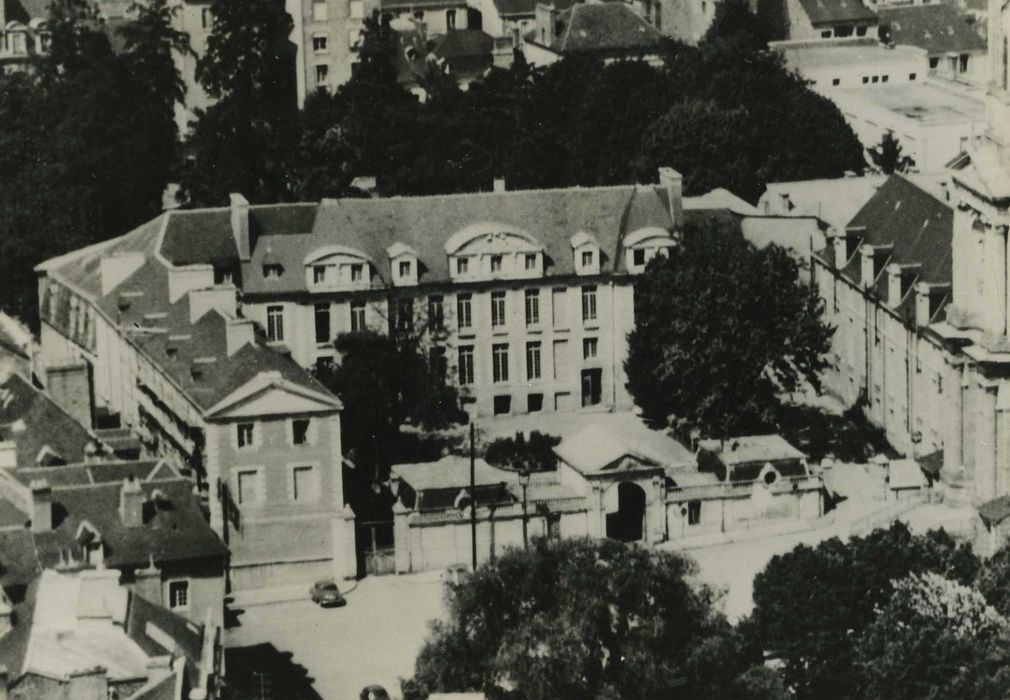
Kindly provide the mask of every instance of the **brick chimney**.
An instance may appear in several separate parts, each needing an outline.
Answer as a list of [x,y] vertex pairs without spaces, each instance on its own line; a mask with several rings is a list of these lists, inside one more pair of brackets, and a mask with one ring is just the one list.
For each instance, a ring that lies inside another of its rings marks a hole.
[[227,353],[229,357],[246,345],[253,343],[255,338],[254,331],[254,324],[250,319],[242,318],[235,318],[227,320],[226,333]]
[[85,427],[89,429],[93,427],[93,408],[91,392],[91,379],[88,364],[81,362],[64,365],[47,367],[45,372],[46,380],[46,389],[51,399],[67,413]]
[[52,511],[52,490],[46,479],[34,479],[30,481],[29,488],[31,492],[31,533],[41,533],[51,531],[53,526]]
[[131,476],[123,481],[120,491],[119,513],[122,524],[129,528],[141,527],[144,523],[143,508],[145,496],[139,481]]
[[230,204],[230,222],[233,235],[240,260],[249,261],[251,257],[251,249],[249,219],[249,201],[241,194],[232,192],[229,196]]
[[683,211],[683,199],[682,175],[671,167],[659,167],[658,172],[659,185],[666,190],[668,199],[669,213],[675,230],[682,229],[684,220]]
[[108,294],[140,268],[145,263],[145,255],[140,252],[122,252],[104,256],[100,260],[100,278],[103,297]]

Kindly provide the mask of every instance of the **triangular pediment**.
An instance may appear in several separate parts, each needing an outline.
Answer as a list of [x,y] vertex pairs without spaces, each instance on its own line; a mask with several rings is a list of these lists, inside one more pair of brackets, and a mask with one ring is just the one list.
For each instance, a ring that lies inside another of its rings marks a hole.
[[224,399],[208,411],[207,418],[223,419],[275,415],[309,414],[314,413],[330,413],[341,408],[341,403],[336,397],[323,392],[318,392],[286,380],[261,375]]

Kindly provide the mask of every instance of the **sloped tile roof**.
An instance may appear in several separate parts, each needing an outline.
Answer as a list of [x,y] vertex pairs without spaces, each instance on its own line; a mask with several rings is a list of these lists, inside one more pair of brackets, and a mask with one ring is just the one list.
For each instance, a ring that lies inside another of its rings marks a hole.
[[87,446],[95,442],[93,435],[47,396],[18,374],[11,374],[0,386],[0,439],[12,441],[16,444],[17,465],[22,466],[35,466],[42,448],[47,447],[66,462],[82,461],[85,457]]
[[899,7],[885,7],[878,10],[880,22],[889,26],[891,43],[896,44],[917,46],[926,50],[932,55],[954,52],[958,53],[984,51],[987,42],[969,22],[971,16],[961,13],[954,7],[945,3],[914,5]]
[[642,18],[627,4],[618,2],[609,3],[579,3],[560,13],[558,19],[560,27],[556,37],[550,48],[560,54],[584,52],[637,51],[656,49],[661,39],[661,33]]
[[822,24],[831,24],[849,21],[876,19],[876,14],[859,0],[799,0],[811,23],[815,26]]

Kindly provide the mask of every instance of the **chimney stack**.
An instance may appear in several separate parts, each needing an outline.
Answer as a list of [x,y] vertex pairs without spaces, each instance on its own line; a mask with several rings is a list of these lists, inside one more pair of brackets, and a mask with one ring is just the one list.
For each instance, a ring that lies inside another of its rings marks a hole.
[[31,532],[36,533],[48,532],[52,530],[52,490],[46,479],[32,479],[29,485],[32,509],[31,518]]
[[500,177],[493,180],[493,193],[502,193],[506,192],[506,180]]
[[46,389],[51,399],[67,413],[84,427],[89,429],[93,427],[93,406],[92,401],[90,368],[86,363],[81,362],[58,366],[50,366],[45,369]]
[[251,255],[249,220],[249,201],[241,194],[232,192],[229,196],[230,204],[230,215],[231,227],[240,260],[249,262]]
[[861,265],[861,273],[860,278],[861,284],[864,289],[871,287],[875,278],[874,259],[874,249],[872,245],[868,244],[863,244],[859,249]]
[[16,443],[12,441],[0,441],[0,469],[12,469],[17,467]]
[[671,167],[659,167],[658,172],[659,185],[667,191],[669,213],[675,230],[681,230],[683,226],[683,199],[682,175]]
[[194,324],[212,309],[216,309],[226,317],[233,317],[237,315],[237,303],[236,288],[231,284],[199,289],[189,291],[190,323]]
[[254,342],[254,324],[250,319],[242,318],[234,318],[228,320],[226,328],[226,337],[227,353],[230,358],[233,355],[244,346]]
[[100,279],[103,296],[108,294],[140,268],[145,263],[145,255],[140,252],[123,252],[104,256],[100,260]]
[[143,516],[144,494],[139,481],[131,476],[123,481],[120,492],[119,512],[121,521],[124,526],[130,528],[143,526]]

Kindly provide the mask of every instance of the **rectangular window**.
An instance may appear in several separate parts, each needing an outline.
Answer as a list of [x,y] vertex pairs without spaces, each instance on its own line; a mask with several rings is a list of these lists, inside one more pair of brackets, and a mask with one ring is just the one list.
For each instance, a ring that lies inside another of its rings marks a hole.
[[411,273],[411,265],[410,261],[401,261],[398,266],[399,276],[403,278],[409,277]]
[[317,500],[318,492],[315,476],[315,469],[311,466],[297,466],[292,469],[291,498],[295,501],[312,501]]
[[315,337],[316,343],[327,343],[331,340],[330,317],[330,303],[316,303],[314,309],[315,331]]
[[633,258],[633,265],[638,266],[645,265],[645,249],[634,249],[632,254]]
[[321,284],[325,281],[326,273],[326,267],[322,265],[313,266],[313,280],[314,284]]
[[267,306],[267,336],[269,341],[274,342],[283,341],[284,337],[283,306]]
[[583,267],[591,267],[593,264],[593,251],[583,251],[581,255],[581,261]]
[[493,273],[501,272],[502,268],[502,255],[492,255],[490,259],[490,271]]
[[910,73],[909,76],[909,81],[915,81],[917,76],[916,73]]
[[365,311],[365,303],[360,301],[351,302],[350,310],[351,316],[351,332],[360,332],[365,330],[366,326],[365,322],[366,318]]
[[328,64],[316,64],[315,67],[315,83],[320,84],[325,83],[328,77],[329,68]]
[[237,491],[236,496],[239,504],[247,504],[258,503],[260,500],[259,477],[259,472],[255,470],[237,472]]
[[833,86],[837,86],[840,85],[840,80],[839,78],[836,78],[832,79],[832,84]]
[[511,396],[507,395],[501,395],[493,397],[493,411],[494,415],[506,415],[510,413],[511,409]]
[[446,10],[446,26],[448,31],[455,30],[456,26],[456,12],[454,9]]
[[474,383],[474,354],[472,346],[460,346],[458,349],[458,365],[459,383],[462,385],[468,385]]
[[543,394],[539,393],[534,394],[529,394],[527,398],[527,411],[530,413],[541,412],[543,405]]
[[469,329],[472,325],[471,308],[472,294],[461,294],[457,296],[457,317],[458,328],[463,329]]
[[494,344],[492,347],[492,360],[493,382],[508,382],[508,344]]
[[530,326],[539,324],[539,289],[528,289],[525,293],[525,310],[526,324]]
[[350,0],[349,7],[349,18],[360,20],[364,18],[364,4],[363,0]]
[[856,34],[861,37],[866,36],[867,31],[867,27],[865,26],[860,26],[856,28]]
[[588,286],[582,288],[582,317],[584,322],[595,321],[597,318],[596,295],[596,286]]
[[567,328],[568,324],[567,302],[567,290],[563,288],[556,288],[552,290],[552,309],[554,325],[555,328]]
[[456,270],[458,275],[463,275],[468,273],[468,262],[469,262],[467,258],[457,258],[456,263]]
[[882,84],[883,83],[887,83],[889,80],[889,75],[883,75],[881,79]]
[[327,3],[325,2],[314,2],[312,8],[313,21],[327,21],[328,17],[328,12]]
[[215,285],[219,285],[232,284],[234,280],[233,270],[229,268],[215,268],[214,272],[215,276]]
[[169,609],[188,609],[189,605],[189,581],[181,580],[183,581],[170,581],[168,590],[169,598]]
[[265,264],[263,267],[263,274],[266,279],[279,279],[282,275],[283,269],[281,265],[277,264]]
[[438,376],[444,379],[448,372],[448,363],[445,348],[440,346],[434,346],[429,349],[429,366],[432,372]]
[[351,282],[358,282],[362,281],[363,277],[363,265],[359,264],[353,264],[350,266],[351,278]]
[[701,521],[701,501],[699,500],[688,501],[687,511],[688,517],[688,525],[698,525]]
[[525,269],[528,271],[532,271],[536,269],[536,262],[537,258],[536,254],[525,254]]
[[254,423],[239,423],[236,427],[236,443],[238,448],[243,448],[252,447],[254,443]]
[[328,37],[325,35],[317,35],[312,38],[313,51],[317,53],[324,53],[328,51]]
[[526,345],[526,358],[527,380],[530,381],[539,380],[541,377],[541,342],[528,342]]
[[443,296],[430,296],[428,299],[428,324],[430,329],[437,331],[444,329]]
[[872,76],[871,81],[874,85],[875,84],[879,82],[879,76],[875,76]]
[[969,59],[969,55],[965,54],[961,54],[959,57],[959,72],[963,73],[967,72]]
[[207,29],[212,27],[213,21],[213,15],[210,7],[205,7],[201,9],[201,24],[202,28]]
[[597,357],[598,349],[598,338],[585,338],[583,341],[583,355],[585,360],[595,359]]
[[292,442],[296,445],[303,445],[308,444],[308,436],[310,425],[310,419],[294,419],[292,422]]
[[506,293],[502,291],[491,292],[491,305],[492,327],[498,327],[505,324],[505,299]]
[[396,328],[401,331],[411,331],[413,328],[413,303],[411,299],[400,299],[397,304]]

